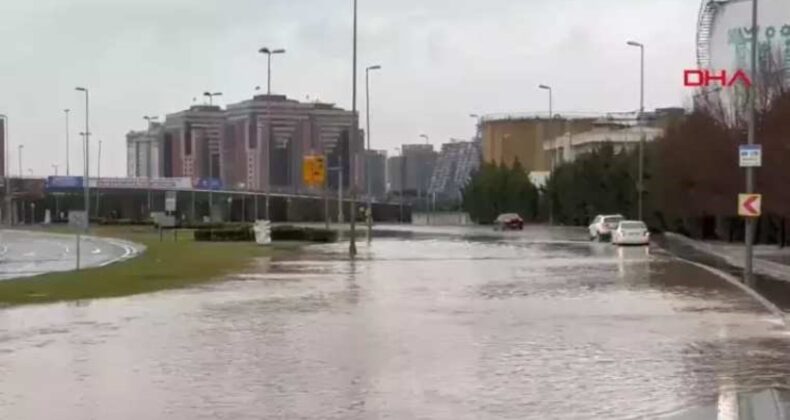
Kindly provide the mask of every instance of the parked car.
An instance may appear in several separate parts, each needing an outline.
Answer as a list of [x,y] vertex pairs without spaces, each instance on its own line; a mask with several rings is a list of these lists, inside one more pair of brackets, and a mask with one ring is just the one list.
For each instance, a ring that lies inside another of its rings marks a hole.
[[500,214],[495,221],[495,230],[523,230],[524,225],[524,221],[518,214],[512,213]]
[[650,235],[648,228],[642,221],[621,221],[618,225],[617,229],[613,231],[611,240],[614,245],[649,245]]
[[598,215],[588,227],[590,240],[601,240],[611,238],[611,232],[615,230],[620,222],[625,218],[621,215]]

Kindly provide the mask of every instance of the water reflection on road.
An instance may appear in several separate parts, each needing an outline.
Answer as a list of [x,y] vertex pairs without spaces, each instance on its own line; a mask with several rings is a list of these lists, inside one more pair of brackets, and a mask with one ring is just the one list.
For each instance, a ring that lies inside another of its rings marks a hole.
[[420,234],[396,235],[360,245],[360,258],[350,262],[345,255],[347,244],[313,246],[296,255],[273,261],[261,260],[258,269],[209,286],[128,298],[3,310],[0,314],[0,418],[109,418],[225,419],[292,418],[366,419],[371,418],[475,419],[480,418],[715,418],[727,395],[788,385],[790,340],[780,323],[749,296],[707,272],[673,259],[659,251],[586,242],[578,231],[533,228],[522,234],[492,234],[482,230],[424,231]]

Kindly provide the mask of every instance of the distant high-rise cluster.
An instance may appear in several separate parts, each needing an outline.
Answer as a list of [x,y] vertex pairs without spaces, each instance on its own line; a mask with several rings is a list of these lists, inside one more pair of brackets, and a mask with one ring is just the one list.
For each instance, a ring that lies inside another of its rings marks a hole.
[[[196,105],[179,112],[168,114],[162,125],[154,124],[146,131],[132,131],[127,136],[128,175],[135,177],[187,177],[198,180],[203,179],[221,180],[225,188],[290,192],[302,192],[310,189],[302,181],[302,164],[304,156],[312,154],[327,155],[329,167],[343,167],[343,183],[346,188],[350,185],[350,174],[356,173],[356,186],[364,186],[363,137],[361,132],[352,144],[350,135],[355,116],[351,112],[326,103],[304,103],[278,95],[258,95],[252,99],[229,105],[224,109],[214,105]],[[337,188],[339,176],[337,170],[329,171],[328,184],[330,188]],[[356,171],[351,171],[351,155],[356,162]]]

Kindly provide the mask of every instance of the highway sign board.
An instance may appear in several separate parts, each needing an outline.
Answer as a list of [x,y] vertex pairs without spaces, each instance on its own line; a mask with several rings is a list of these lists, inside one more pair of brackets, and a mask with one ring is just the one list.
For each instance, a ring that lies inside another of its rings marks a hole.
[[83,181],[83,177],[79,176],[51,176],[47,178],[46,185],[46,189],[80,189],[84,187]]
[[166,191],[165,202],[165,210],[168,212],[175,212],[177,207],[177,191]]
[[325,180],[326,169],[325,158],[322,156],[311,155],[313,156],[305,156],[303,162],[303,180],[306,185],[313,186],[320,186],[324,184]]
[[743,217],[757,217],[761,216],[761,208],[762,194],[739,194],[738,201],[738,214]]
[[740,167],[745,168],[751,167],[754,168],[758,168],[762,166],[762,145],[739,145],[739,163]]

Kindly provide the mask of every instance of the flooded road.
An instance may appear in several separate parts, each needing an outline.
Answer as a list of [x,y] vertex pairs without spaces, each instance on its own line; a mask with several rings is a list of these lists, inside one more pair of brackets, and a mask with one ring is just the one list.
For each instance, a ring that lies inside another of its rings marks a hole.
[[535,419],[738,418],[717,416],[737,409],[738,396],[753,393],[782,408],[780,389],[790,387],[790,337],[777,317],[739,289],[708,272],[657,251],[586,242],[582,231],[530,227],[525,233],[490,234],[488,230],[425,230],[420,234],[394,234],[359,245],[360,257],[352,262],[345,257],[347,244],[310,246],[298,254],[278,260],[259,260],[257,269],[222,282],[196,288],[116,299],[0,310],[0,418],[17,419],[471,419]]
[[[76,236],[72,234],[66,234],[0,229],[0,281],[16,278],[35,276],[49,272],[70,271],[76,269],[77,259],[77,249]],[[131,258],[139,253],[141,246],[125,241],[87,236],[80,236],[80,264],[83,268],[107,265],[124,259]]]

